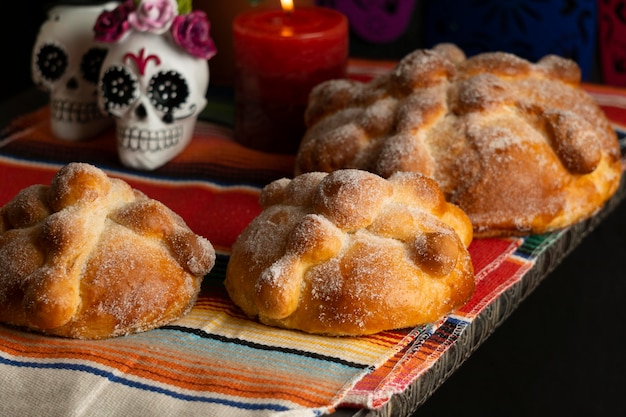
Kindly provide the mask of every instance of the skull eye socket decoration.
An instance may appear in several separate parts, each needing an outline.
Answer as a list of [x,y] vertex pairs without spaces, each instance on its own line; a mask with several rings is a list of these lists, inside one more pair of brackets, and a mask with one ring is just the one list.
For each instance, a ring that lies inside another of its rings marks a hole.
[[99,110],[97,103],[97,85],[101,66],[107,53],[107,46],[96,44],[93,38],[93,23],[105,7],[115,7],[118,2],[110,2],[94,6],[58,5],[49,9],[47,19],[41,26],[32,50],[31,71],[34,84],[49,94],[51,114],[50,119],[52,133],[57,138],[65,140],[81,140],[94,136],[112,125],[113,121]]
[[88,50],[81,59],[80,68],[81,73],[84,79],[96,86],[98,82],[101,68],[107,53],[107,50],[103,48],[95,47]]
[[107,112],[117,115],[121,114],[121,110],[127,108],[138,96],[138,85],[136,77],[124,67],[115,65],[106,69],[101,79],[100,88],[104,101],[104,105]]
[[59,79],[66,71],[68,64],[68,54],[60,47],[53,44],[44,44],[40,49],[36,56],[37,56],[35,65],[39,70],[43,79],[44,80],[50,83]]
[[170,114],[173,109],[180,108],[187,98],[189,94],[189,88],[184,78],[178,73],[174,71],[160,72],[151,78],[148,93],[151,99],[151,103],[159,110]]
[[204,12],[194,11],[184,14],[187,1],[181,7],[173,0],[142,0],[124,2],[111,12],[103,12],[98,19],[94,28],[97,39],[112,44],[100,70],[98,102],[100,109],[113,117],[116,125],[117,149],[121,163],[134,169],[151,170],[161,167],[183,151],[191,140],[198,115],[207,103],[205,96],[209,81],[209,70],[207,61],[216,53],[213,42],[209,35],[209,25]]

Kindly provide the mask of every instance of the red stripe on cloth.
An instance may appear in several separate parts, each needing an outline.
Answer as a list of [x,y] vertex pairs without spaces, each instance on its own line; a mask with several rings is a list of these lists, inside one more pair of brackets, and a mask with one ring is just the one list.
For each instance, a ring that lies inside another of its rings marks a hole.
[[14,162],[10,160],[0,159],[0,177],[1,181],[0,192],[0,208],[7,203],[22,189],[34,184],[49,184],[52,178],[60,166],[56,165],[49,165],[43,164]]
[[474,239],[468,248],[474,268],[474,272],[478,280],[483,275],[499,265],[500,262],[507,256],[513,253],[523,242],[522,238],[514,239],[487,238],[483,239]]
[[611,106],[603,105],[601,107],[611,122],[615,125],[622,128],[622,129],[626,128],[626,114],[623,109],[616,108]]
[[481,311],[515,283],[519,281],[526,272],[532,268],[534,261],[531,261],[515,257],[510,257],[482,279],[477,281],[475,293],[468,303],[459,309],[457,313],[473,317]]

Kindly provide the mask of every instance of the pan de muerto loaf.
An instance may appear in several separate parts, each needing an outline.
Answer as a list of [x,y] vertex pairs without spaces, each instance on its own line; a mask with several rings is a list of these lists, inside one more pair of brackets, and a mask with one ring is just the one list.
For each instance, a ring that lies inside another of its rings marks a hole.
[[99,339],[148,330],[168,323],[186,314],[192,307],[200,290],[201,281],[214,265],[216,252],[209,241],[193,233],[179,216],[158,201],[149,198],[120,179],[110,178],[100,169],[84,163],[70,163],[56,173],[49,186],[33,185],[22,190],[0,210],[0,322],[52,335],[85,339]]
[[292,179],[275,180],[262,190],[260,200],[263,210],[240,235],[233,247],[226,274],[225,286],[232,300],[249,316],[269,325],[325,335],[361,335],[433,322],[467,302],[475,289],[473,266],[467,248],[472,239],[472,228],[468,218],[457,206],[447,203],[435,181],[417,173],[397,173],[386,179],[366,171],[346,169],[327,173],[306,173]]
[[430,50],[417,50],[403,58],[393,70],[366,83],[347,80],[331,80],[318,85],[311,94],[306,114],[307,130],[298,152],[294,175],[314,171],[330,172],[338,169],[355,168],[371,171],[385,177],[400,171],[420,172],[436,180],[448,200],[460,206],[472,220],[475,237],[518,235],[547,232],[570,225],[596,213],[615,192],[621,177],[620,150],[616,135],[604,113],[580,84],[580,69],[575,62],[556,56],[547,56],[534,64],[512,54],[500,52],[486,53],[467,58],[456,45],[442,44]]

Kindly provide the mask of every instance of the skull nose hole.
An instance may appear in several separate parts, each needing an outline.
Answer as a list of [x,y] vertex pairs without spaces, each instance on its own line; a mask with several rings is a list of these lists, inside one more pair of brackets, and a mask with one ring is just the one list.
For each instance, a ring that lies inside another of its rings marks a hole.
[[78,83],[75,77],[71,77],[68,81],[66,85],[67,88],[71,90],[76,90],[78,87]]
[[169,124],[173,123],[174,119],[173,114],[170,112],[169,112],[165,114],[162,119],[163,122]]
[[145,119],[147,115],[147,112],[145,106],[142,104],[140,104],[135,110],[135,114],[138,118],[143,119]]

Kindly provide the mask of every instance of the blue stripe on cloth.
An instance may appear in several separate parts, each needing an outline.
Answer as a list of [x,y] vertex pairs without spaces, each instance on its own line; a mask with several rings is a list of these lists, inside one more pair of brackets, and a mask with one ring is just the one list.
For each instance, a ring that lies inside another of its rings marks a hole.
[[155,386],[130,380],[122,377],[112,372],[103,370],[95,367],[76,363],[54,362],[44,363],[29,361],[17,361],[6,358],[0,356],[0,364],[16,367],[40,369],[52,369],[85,372],[101,377],[105,378],[112,382],[121,384],[130,387],[152,392],[163,394],[180,400],[189,401],[218,404],[248,410],[261,410],[286,411],[290,409],[289,407],[268,403],[247,403],[211,397],[189,395]]

